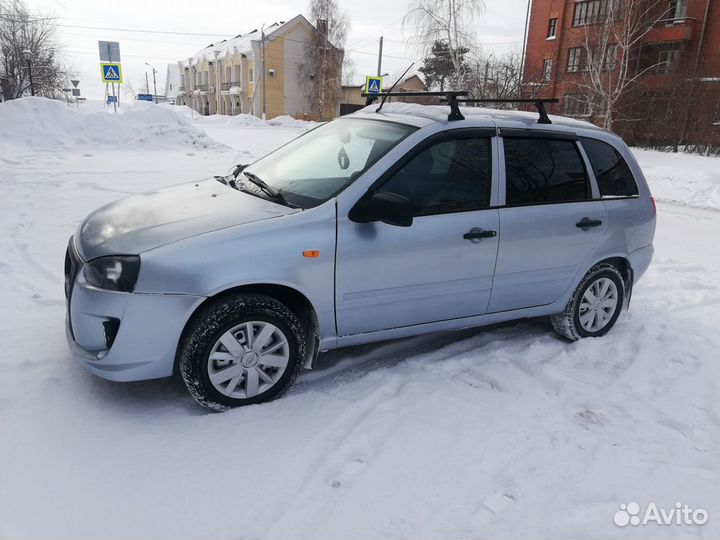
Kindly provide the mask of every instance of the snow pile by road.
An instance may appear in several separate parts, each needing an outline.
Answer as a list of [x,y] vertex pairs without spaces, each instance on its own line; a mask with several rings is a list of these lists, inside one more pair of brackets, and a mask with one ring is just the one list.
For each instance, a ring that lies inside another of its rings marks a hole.
[[263,120],[251,114],[243,113],[235,115],[216,115],[204,116],[199,114],[187,106],[176,106],[165,104],[160,106],[172,111],[182,117],[202,127],[262,127],[269,126],[307,129],[316,125],[316,122],[310,122],[296,119],[288,115],[282,115],[267,120]]
[[68,106],[63,102],[40,98],[25,98],[0,104],[0,145],[24,150],[37,149],[66,150],[104,147],[108,148],[163,149],[213,148],[222,149],[222,145],[211,139],[202,131],[171,110],[156,106],[135,107],[129,106],[121,108],[121,114],[104,111],[88,112]]
[[648,180],[653,195],[657,200],[701,208],[720,210],[720,157],[704,157],[682,153],[666,153],[637,149],[632,150],[638,160]]

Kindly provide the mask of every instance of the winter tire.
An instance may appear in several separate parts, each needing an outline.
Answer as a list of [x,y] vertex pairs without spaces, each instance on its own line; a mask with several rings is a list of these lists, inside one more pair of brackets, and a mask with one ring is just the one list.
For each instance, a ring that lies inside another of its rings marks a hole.
[[271,401],[281,396],[292,384],[299,374],[305,356],[303,327],[297,317],[281,302],[264,295],[234,294],[211,303],[196,316],[184,333],[178,352],[178,365],[186,387],[198,403],[214,411],[222,411],[229,408]]
[[586,337],[595,337],[604,335],[612,328],[620,314],[624,303],[624,281],[620,272],[613,266],[609,264],[599,264],[592,268],[583,278],[575,290],[564,311],[551,317],[553,328],[559,334],[573,341]]

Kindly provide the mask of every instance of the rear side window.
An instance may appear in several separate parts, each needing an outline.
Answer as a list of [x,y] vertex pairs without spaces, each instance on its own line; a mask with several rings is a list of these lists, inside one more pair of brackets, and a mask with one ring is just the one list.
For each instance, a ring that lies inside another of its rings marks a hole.
[[486,137],[468,137],[440,141],[424,149],[408,161],[383,184],[379,191],[395,192],[406,197],[413,203],[416,216],[430,215],[483,209],[489,207],[492,180],[491,171],[491,146],[490,139]]
[[617,150],[607,143],[595,139],[583,138],[582,145],[589,159],[597,181],[600,193],[602,198],[623,197],[638,196],[638,188],[632,173],[625,160]]
[[536,138],[512,138],[503,138],[506,168],[506,205],[520,205],[568,202],[588,200],[591,196],[587,174],[580,154],[574,141]]

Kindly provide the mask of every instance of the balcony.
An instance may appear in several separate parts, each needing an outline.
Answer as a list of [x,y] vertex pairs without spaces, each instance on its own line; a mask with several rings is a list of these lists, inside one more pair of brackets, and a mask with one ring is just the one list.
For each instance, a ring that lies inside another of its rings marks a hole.
[[694,27],[696,22],[695,18],[686,18],[676,19],[667,19],[659,21],[655,27],[650,30],[643,40],[644,43],[677,42],[686,42],[692,39]]
[[207,84],[198,84],[194,86],[194,91],[197,93],[207,93],[209,90],[209,85]]
[[241,88],[241,82],[237,81],[222,83],[220,89],[224,92],[230,92],[231,88],[235,88],[239,91]]

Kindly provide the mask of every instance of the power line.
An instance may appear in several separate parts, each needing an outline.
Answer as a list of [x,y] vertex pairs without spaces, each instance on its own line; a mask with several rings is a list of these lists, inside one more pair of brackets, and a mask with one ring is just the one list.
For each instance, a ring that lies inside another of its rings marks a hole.
[[349,47],[355,47],[369,38],[374,37],[379,37],[380,33],[387,29],[388,29],[395,25],[401,21],[406,17],[404,16],[400,17],[400,18],[385,26],[379,30],[367,35],[359,40],[355,40]]
[[74,28],[98,30],[126,32],[144,33],[170,35],[202,36],[203,37],[219,37],[228,38],[234,34],[216,34],[192,32],[179,32],[156,30],[137,29],[91,26],[79,25],[57,24],[57,26],[67,28]]

